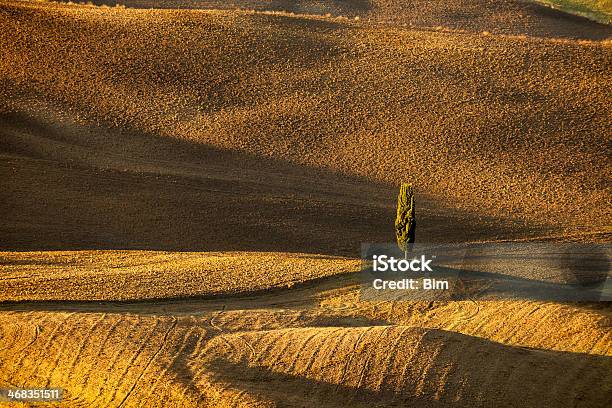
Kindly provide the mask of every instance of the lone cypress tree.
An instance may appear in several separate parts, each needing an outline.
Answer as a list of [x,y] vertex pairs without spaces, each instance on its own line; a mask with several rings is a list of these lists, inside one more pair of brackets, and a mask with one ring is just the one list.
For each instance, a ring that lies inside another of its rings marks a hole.
[[414,193],[412,184],[402,183],[398,197],[397,212],[395,223],[395,230],[398,247],[404,252],[406,258],[411,248],[411,244],[415,242],[415,233],[416,225],[415,212]]

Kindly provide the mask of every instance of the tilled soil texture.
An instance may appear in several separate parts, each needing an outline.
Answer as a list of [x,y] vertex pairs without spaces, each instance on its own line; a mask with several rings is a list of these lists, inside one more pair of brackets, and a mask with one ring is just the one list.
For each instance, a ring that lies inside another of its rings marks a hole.
[[267,250],[355,256],[361,242],[391,241],[396,185],[407,180],[418,186],[421,241],[495,239],[529,235],[603,233],[610,223],[609,203],[610,48],[607,43],[550,40],[388,28],[318,18],[219,11],[142,10],[2,2],[0,48],[3,189],[0,209],[7,221],[0,226],[5,249]]
[[113,6],[117,5],[138,8],[207,9],[248,10],[318,15],[362,20],[379,24],[436,29],[449,29],[462,31],[535,36],[555,38],[592,39],[606,39],[612,35],[612,30],[608,25],[594,23],[586,18],[572,15],[551,8],[532,0],[343,0],[273,0],[269,1],[253,0],[170,0],[161,2],[157,0],[94,0],[93,4]]
[[[521,1],[372,2],[224,2],[224,8],[246,7],[258,11],[109,8],[0,0],[0,289],[0,387],[63,387],[66,398],[62,406],[136,407],[313,406],[516,407],[520,406],[607,407],[612,390],[612,325],[609,305],[523,301],[375,302],[361,300],[355,273],[362,242],[391,242],[398,182],[416,183],[419,242],[513,241],[609,241],[609,152],[611,54],[609,28]],[[546,278],[546,271],[521,271],[533,279]],[[218,2],[190,2],[199,7],[220,7]]]

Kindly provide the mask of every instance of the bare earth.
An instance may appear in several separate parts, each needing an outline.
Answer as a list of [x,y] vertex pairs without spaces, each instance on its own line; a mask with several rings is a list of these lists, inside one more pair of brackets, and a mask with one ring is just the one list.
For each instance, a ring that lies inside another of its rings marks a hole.
[[520,0],[396,2],[391,1],[165,2],[166,9],[147,9],[153,1],[126,1],[130,9],[0,0],[0,386],[58,386],[66,389],[66,406],[225,406],[606,407],[612,396],[612,310],[609,305],[519,301],[479,302],[368,302],[360,300],[356,277],[360,243],[392,241],[397,183],[408,180],[416,184],[419,242],[550,241],[610,242],[609,134],[612,100],[610,95],[612,56],[609,27]]

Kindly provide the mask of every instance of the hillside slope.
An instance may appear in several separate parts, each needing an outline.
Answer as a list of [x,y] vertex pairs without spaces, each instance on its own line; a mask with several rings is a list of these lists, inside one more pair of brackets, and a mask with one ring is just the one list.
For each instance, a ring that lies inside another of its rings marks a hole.
[[[325,2],[341,8],[361,4],[362,20],[248,11],[125,9],[0,0],[0,361],[0,388],[60,386],[66,390],[64,407],[140,407],[414,406],[437,407],[543,406],[608,407],[612,369],[612,312],[609,305],[522,301],[375,302],[362,300],[355,271],[362,242],[391,242],[398,182],[416,183],[419,242],[517,240],[610,241],[609,183],[610,73],[612,51],[599,26],[577,19],[588,35],[578,35],[570,17],[557,27],[544,17],[527,16],[528,36],[515,36],[527,27],[507,16],[518,1],[421,2],[412,27],[364,21],[393,15],[395,2]],[[545,279],[542,266],[521,275]],[[290,2],[314,14],[306,2]],[[289,2],[267,2],[281,9]],[[487,19],[476,17],[495,9]]]
[[612,35],[612,28],[592,21],[555,10],[531,0],[339,0],[275,0],[271,1],[251,0],[173,0],[166,1],[149,0],[94,0],[93,4],[117,5],[141,8],[235,9],[239,8],[249,10],[287,12],[302,14],[316,14],[357,18],[385,24],[420,27],[434,27],[475,32],[486,32],[547,37],[595,39],[607,39]]
[[354,254],[358,242],[389,240],[396,184],[402,181],[415,182],[419,193],[422,240],[491,239],[566,229],[576,232],[602,232],[609,226],[608,148],[610,47],[606,44],[566,42],[374,27],[325,19],[213,11],[139,10],[2,2],[0,16],[2,152],[3,196],[0,204],[8,222],[1,226],[5,249],[115,248],[219,250],[255,249]]
[[[605,407],[611,390],[608,380],[612,371],[609,336],[599,343],[606,354],[577,352],[581,346],[559,332],[565,327],[553,317],[546,326],[513,313],[500,327],[519,336],[529,331],[557,351],[533,349],[513,344],[532,341],[533,337],[513,338],[506,344],[448,330],[398,325],[355,317],[333,318],[333,311],[321,309],[328,317],[304,310],[245,310],[206,312],[195,315],[152,315],[144,309],[134,314],[119,313],[118,307],[109,307],[105,313],[43,312],[15,313],[1,312],[0,386],[44,386],[61,385],[66,391],[63,406],[149,406],[184,407],[321,406],[325,407],[368,406],[487,407],[493,405],[503,407],[554,405],[560,407]],[[453,330],[461,330],[462,314],[443,308],[430,310],[455,320]],[[588,325],[589,313],[576,312],[576,321],[585,332],[594,335]],[[470,324],[477,328],[487,321],[478,316]],[[537,315],[539,307],[533,304],[525,310]],[[564,337],[565,345],[559,346],[557,340]]]

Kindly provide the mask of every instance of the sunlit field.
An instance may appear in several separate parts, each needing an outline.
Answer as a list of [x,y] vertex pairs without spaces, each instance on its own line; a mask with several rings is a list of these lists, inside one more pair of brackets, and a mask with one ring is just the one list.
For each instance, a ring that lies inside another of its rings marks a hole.
[[[95,1],[93,5],[32,1],[0,0],[0,361],[0,389],[62,387],[63,406],[164,407],[608,407],[612,372],[612,310],[607,302],[454,299],[442,301],[375,301],[361,298],[361,248],[364,243],[393,243],[398,186],[406,181],[416,186],[416,243],[586,243],[602,245],[610,243],[610,147],[612,27],[534,2],[517,0],[419,1],[124,1]],[[575,10],[596,10],[598,22],[610,9],[609,1],[581,1]],[[536,282],[554,279],[549,269],[521,271]],[[495,273],[510,275],[516,259],[504,259]]]

